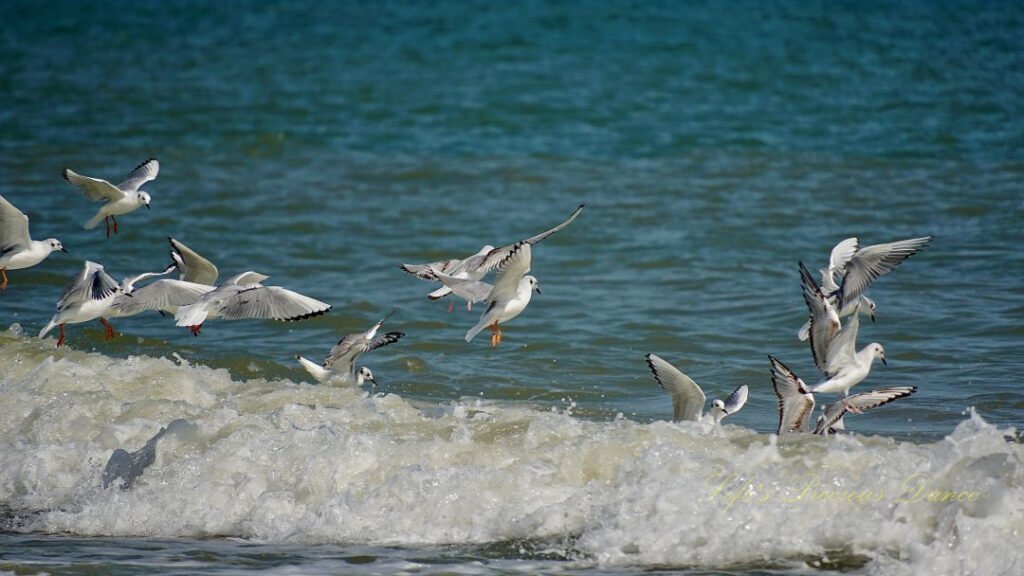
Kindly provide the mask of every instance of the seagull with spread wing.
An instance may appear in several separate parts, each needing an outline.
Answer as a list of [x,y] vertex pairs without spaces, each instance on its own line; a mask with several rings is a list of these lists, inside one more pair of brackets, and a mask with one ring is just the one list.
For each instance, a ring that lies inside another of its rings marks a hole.
[[725,416],[738,412],[746,403],[748,395],[748,385],[742,385],[735,389],[725,400],[717,399],[713,400],[710,409],[707,413],[703,413],[706,397],[702,389],[690,378],[665,360],[654,354],[646,354],[647,363],[656,380],[662,388],[671,394],[673,401],[673,421],[693,421],[708,424],[719,425]]
[[393,313],[392,310],[367,331],[348,335],[343,338],[334,346],[321,364],[317,364],[300,355],[294,357],[318,382],[336,381],[342,383],[349,383],[360,386],[366,381],[370,381],[375,389],[377,382],[369,368],[363,366],[356,370],[355,363],[358,357],[365,353],[396,342],[406,334],[399,332],[389,332],[379,337],[375,336],[383,324]]
[[29,232],[29,221],[28,217],[0,195],[0,278],[0,291],[5,291],[8,284],[6,273],[8,269],[12,270],[29,268],[38,264],[48,257],[54,251],[61,251],[67,253],[60,241],[55,238],[50,238],[40,241],[31,239]]
[[477,324],[466,333],[465,339],[468,343],[485,327],[489,327],[492,333],[491,344],[493,348],[500,344],[502,337],[500,323],[509,321],[520,314],[527,307],[534,291],[540,293],[538,281],[534,276],[526,274],[531,268],[531,244],[523,241],[514,245],[506,254],[503,260],[496,264],[498,270],[494,284],[487,296],[489,303],[487,310],[482,314]]
[[81,175],[67,168],[63,169],[63,177],[83,194],[88,200],[104,202],[96,214],[83,225],[87,229],[93,229],[102,221],[106,222],[107,230],[106,235],[109,239],[112,220],[113,230],[116,235],[118,228],[116,216],[132,212],[143,206],[150,208],[151,196],[140,188],[145,184],[155,179],[159,170],[159,162],[154,158],[150,158],[131,171],[124,180],[116,186],[105,180]]

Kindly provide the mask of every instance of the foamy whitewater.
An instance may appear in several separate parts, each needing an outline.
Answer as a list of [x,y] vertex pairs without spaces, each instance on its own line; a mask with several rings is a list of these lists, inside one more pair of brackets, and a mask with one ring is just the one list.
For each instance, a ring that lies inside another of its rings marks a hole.
[[[576,567],[693,567],[860,568],[867,574],[1014,574],[1024,572],[1020,547],[1024,533],[1024,450],[1013,429],[997,429],[972,413],[943,440],[925,445],[872,436],[780,437],[731,425],[710,432],[690,424],[585,421],[564,410],[471,398],[440,405],[417,404],[392,394],[372,397],[362,390],[279,380],[236,380],[225,370],[190,363],[187,359],[133,356],[123,359],[65,349],[20,334],[17,325],[0,336],[0,503],[0,529],[99,536],[186,537],[234,537],[263,542],[417,547],[528,541]],[[183,418],[195,426],[160,439],[155,460],[129,490],[102,487],[103,468],[115,449],[137,450],[170,421]]]

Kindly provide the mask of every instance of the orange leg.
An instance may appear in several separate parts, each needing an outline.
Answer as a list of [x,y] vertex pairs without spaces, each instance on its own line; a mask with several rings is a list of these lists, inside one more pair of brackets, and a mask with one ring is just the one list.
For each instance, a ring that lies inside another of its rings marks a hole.
[[8,283],[8,280],[6,276],[6,267],[0,269],[0,275],[2,275],[2,282],[0,282],[0,291],[5,291]]
[[100,323],[105,327],[106,331],[105,339],[108,340],[114,338],[115,334],[113,326],[108,323],[105,318],[100,318]]
[[106,225],[106,237],[109,238],[110,234],[110,227],[109,216],[108,216],[106,217],[105,217],[104,221]]
[[189,327],[191,332],[194,337],[198,336],[201,330],[202,324],[198,324],[200,325],[194,325]]
[[116,216],[112,215],[111,214],[111,219],[113,222],[113,228],[114,234],[118,234],[118,227],[116,219]]
[[63,323],[59,325],[60,335],[59,333],[59,338],[56,344],[58,348],[64,344],[65,340],[65,324]]
[[501,334],[500,327],[497,320],[490,325],[492,333],[492,337],[491,342],[492,348],[496,347],[500,343],[501,339]]
[[452,311],[454,306],[454,297],[453,297],[450,302],[448,309],[448,310],[449,315]]
[[495,324],[497,335],[497,344],[501,345],[500,344],[502,340],[502,333],[500,327],[500,326],[496,320]]

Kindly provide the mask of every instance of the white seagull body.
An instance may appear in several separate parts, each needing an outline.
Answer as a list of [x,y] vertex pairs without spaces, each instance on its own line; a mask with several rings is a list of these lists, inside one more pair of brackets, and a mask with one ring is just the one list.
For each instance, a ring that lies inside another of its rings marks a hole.
[[32,240],[29,233],[29,218],[14,206],[2,196],[0,196],[0,278],[0,291],[6,290],[7,284],[6,270],[25,269],[39,264],[53,252],[58,250],[67,253],[60,241],[55,238],[49,238],[42,241]]
[[295,356],[296,360],[319,382],[335,381],[360,386],[366,381],[370,381],[375,387],[377,383],[371,371],[365,366],[357,370],[355,364],[358,357],[365,353],[395,342],[405,335],[401,332],[389,332],[377,338],[376,333],[393,312],[387,315],[365,332],[347,335],[334,346],[320,365],[299,355]]
[[536,278],[526,274],[531,268],[531,244],[522,241],[512,247],[501,262],[497,264],[498,270],[494,284],[487,297],[490,303],[487,309],[481,316],[477,324],[466,333],[465,339],[468,343],[485,327],[490,327],[492,331],[492,347],[496,347],[501,341],[500,323],[509,321],[520,314],[527,307],[534,291],[541,293]]
[[[465,259],[452,259],[423,264],[401,264],[400,269],[419,278],[434,281],[440,281],[445,285],[427,295],[430,300],[437,300],[453,292],[450,282],[446,283],[438,277],[438,273],[446,275],[454,279],[470,282],[479,281],[508,257],[515,247],[524,243],[532,246],[566,227],[576,219],[586,205],[581,204],[567,220],[546,231],[514,243],[496,248],[487,244],[475,254]],[[467,308],[469,309],[474,300],[467,300]]]
[[[180,279],[161,279],[137,289],[126,289],[122,284],[122,292],[112,303],[106,318],[131,316],[146,311],[157,311],[174,315],[179,307],[193,304],[206,294],[214,289],[213,283],[217,279],[218,271],[211,262],[173,238],[169,238],[171,249],[172,265],[163,272],[165,274],[177,267]],[[135,278],[135,282],[142,278]]]
[[748,396],[748,387],[743,384],[724,400],[716,399],[712,402],[711,408],[707,413],[703,413],[706,397],[702,389],[691,379],[672,365],[655,354],[646,354],[647,363],[659,385],[671,394],[673,399],[673,421],[693,421],[718,426],[724,417],[739,411],[744,406]]
[[157,177],[160,163],[154,158],[150,158],[131,171],[122,182],[116,186],[105,180],[84,176],[66,168],[62,171],[64,178],[82,193],[88,200],[104,202],[96,214],[83,225],[87,229],[95,228],[102,220],[107,222],[107,237],[110,237],[110,220],[113,220],[113,231],[117,234],[117,225],[116,216],[132,212],[143,206],[150,207],[151,196],[146,192],[141,190],[141,186]]
[[176,325],[189,327],[194,335],[198,335],[203,323],[207,320],[219,317],[230,320],[249,318],[261,318],[282,321],[298,321],[323,314],[331,310],[331,305],[277,286],[265,286],[260,283],[270,277],[249,271],[230,278],[214,289],[206,293],[193,304],[179,307],[175,315]]
[[107,329],[108,338],[112,330],[102,317],[119,293],[119,284],[105,272],[103,266],[87,260],[81,271],[75,275],[65,287],[57,304],[57,312],[44,327],[39,334],[40,339],[56,326],[60,327],[60,336],[57,342],[58,347],[64,344],[65,338],[64,326],[68,323],[81,323],[99,318]]

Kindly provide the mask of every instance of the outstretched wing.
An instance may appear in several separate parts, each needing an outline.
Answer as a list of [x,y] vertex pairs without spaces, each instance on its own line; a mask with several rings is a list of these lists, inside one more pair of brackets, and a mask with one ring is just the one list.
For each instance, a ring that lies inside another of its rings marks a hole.
[[210,285],[214,285],[219,275],[219,271],[214,264],[174,238],[168,237],[171,248],[170,254],[180,274],[179,279],[188,282]]
[[156,178],[159,170],[159,162],[154,158],[149,158],[138,166],[131,172],[126,177],[116,188],[126,192],[135,192],[144,184]]
[[226,319],[260,318],[284,321],[297,321],[321,315],[330,310],[332,306],[323,302],[280,287],[256,285],[239,291],[223,302],[218,314]]
[[147,311],[172,311],[182,306],[193,304],[206,293],[212,291],[214,287],[208,285],[172,279],[165,279],[156,281],[135,290],[129,294],[120,294],[111,305],[111,310],[114,316],[128,316]]
[[122,199],[127,195],[123,191],[114,186],[107,181],[102,179],[93,178],[81,175],[67,168],[63,169],[63,177],[84,195],[88,199],[94,201],[99,201],[114,202]]
[[825,372],[827,352],[830,344],[840,329],[840,321],[836,311],[826,297],[822,293],[804,265],[800,261],[799,266],[801,276],[802,294],[810,313],[809,330],[809,342],[815,364],[821,371]]
[[819,366],[823,374],[829,378],[835,376],[840,370],[851,362],[856,352],[856,341],[859,328],[859,314],[855,313],[848,317],[845,324],[828,346],[823,367]]
[[741,385],[728,397],[724,401],[724,409],[727,414],[732,414],[739,411],[746,403],[748,395],[748,385]]
[[585,206],[584,204],[580,204],[579,206],[568,219],[553,228],[541,233],[512,244],[496,248],[487,253],[478,267],[479,272],[485,273],[499,266],[509,255],[513,251],[517,245],[525,243],[531,246],[538,243],[553,234],[567,227],[581,213]]
[[103,266],[90,261],[86,261],[81,271],[71,278],[69,282],[65,287],[57,304],[57,309],[62,310],[79,305],[91,300],[102,300],[112,295],[117,291],[119,284],[105,272]]
[[523,276],[530,271],[532,250],[531,245],[525,242],[520,242],[513,246],[512,250],[508,253],[505,259],[499,263],[494,285],[488,297],[492,301],[510,301],[517,295],[519,283]]
[[839,242],[833,249],[830,254],[829,269],[842,275],[845,274],[846,268],[849,262],[859,249],[859,241],[857,237],[851,237]]
[[31,240],[29,233],[29,221],[27,216],[14,206],[2,196],[0,196],[0,256],[16,246],[27,246]]
[[785,365],[774,357],[770,356],[771,370],[773,387],[778,399],[779,421],[778,434],[806,431],[809,420],[814,408],[815,402],[813,395],[808,390],[803,381]]
[[840,285],[837,308],[842,309],[846,303],[855,301],[870,285],[877,278],[881,275],[889,272],[905,260],[917,253],[929,244],[933,237],[928,236],[883,244],[872,245],[859,250],[850,260],[846,267],[846,272]]
[[649,367],[660,386],[671,394],[673,398],[673,421],[700,421],[706,398],[704,393],[695,382],[672,365],[655,354],[647,354],[646,359]]
[[474,303],[486,300],[494,287],[486,282],[457,278],[436,270],[433,272],[434,279],[439,281],[453,293],[457,296],[463,299]]
[[917,388],[912,386],[902,386],[878,389],[850,396],[832,404],[827,407],[823,416],[819,417],[814,432],[816,434],[827,434],[830,428],[848,412],[848,407],[852,406],[859,411],[869,410],[908,396],[916,392]]

